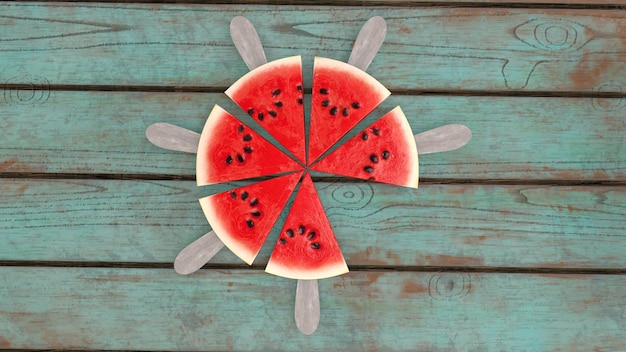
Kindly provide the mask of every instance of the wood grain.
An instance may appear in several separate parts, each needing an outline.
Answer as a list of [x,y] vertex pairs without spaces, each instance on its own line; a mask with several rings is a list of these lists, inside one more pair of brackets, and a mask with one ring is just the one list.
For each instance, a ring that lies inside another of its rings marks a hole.
[[[375,118],[399,104],[408,118],[415,134],[446,124],[461,123],[471,128],[474,136],[467,146],[453,152],[425,155],[420,158],[421,178],[560,180],[626,181],[626,161],[623,157],[626,144],[626,99],[590,98],[410,96],[409,96],[391,96]],[[51,91],[45,101],[3,106],[0,119],[5,127],[0,143],[0,172],[7,174],[17,173],[139,174],[194,177],[196,156],[163,150],[152,145],[145,137],[145,128],[154,122],[167,122],[200,132],[208,113],[216,103],[241,116],[242,112],[222,94],[181,93],[99,92]]]
[[613,351],[626,349],[623,334],[626,324],[623,302],[626,298],[626,276],[615,276],[431,273],[357,272],[319,282],[322,312],[320,326],[312,336],[304,336],[297,331],[293,316],[295,281],[279,278],[257,271],[224,271],[204,270],[190,277],[179,276],[171,270],[43,268],[0,268],[0,326],[0,344],[1,348],[151,350],[183,350],[238,351],[242,350],[371,351],[511,351],[515,350],[552,351]]
[[368,18],[379,14],[388,20],[387,40],[368,71],[391,90],[434,90],[584,92],[604,91],[623,92],[626,84],[626,10],[489,8],[333,7],[295,6],[130,4],[3,2],[0,21],[7,29],[0,34],[2,67],[0,80],[10,84],[46,82],[54,84],[227,87],[248,70],[230,41],[228,31],[230,18],[243,14],[256,25],[269,60],[300,54],[307,58],[305,72],[310,72],[313,56],[324,56],[346,61],[359,29]]
[[[565,268],[626,268],[623,249],[626,245],[626,187],[582,186],[578,187],[459,185],[423,185],[418,191],[384,185],[320,182],[316,186],[349,266],[370,265],[391,267],[418,266]],[[171,263],[182,248],[210,230],[197,201],[208,190],[196,188],[194,182],[167,181],[65,180],[31,180],[5,179],[0,186],[0,261],[35,261]],[[226,249],[222,249],[210,263],[221,265],[244,264]],[[262,267],[267,262],[277,235],[274,231],[255,262]],[[218,190],[227,190],[229,186],[223,185]]]

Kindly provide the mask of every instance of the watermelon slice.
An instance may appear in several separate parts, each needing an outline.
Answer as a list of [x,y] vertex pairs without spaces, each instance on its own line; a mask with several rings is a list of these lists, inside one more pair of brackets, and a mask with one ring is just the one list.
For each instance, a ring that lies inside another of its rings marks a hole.
[[297,172],[210,196],[200,199],[200,203],[207,219],[216,234],[229,249],[248,264],[252,264],[257,255],[302,175],[301,171]]
[[196,166],[196,177],[198,186],[257,177],[288,172],[303,169],[300,165],[293,160],[243,123],[220,107],[216,105],[208,117],[202,132],[198,148]]
[[326,278],[343,274],[349,271],[347,266],[312,181],[308,173],[306,173],[287,218],[266,268],[266,272],[280,276],[294,279],[309,280]]
[[275,138],[301,161],[305,164],[305,132],[303,102],[302,66],[300,55],[276,60],[258,67],[245,75],[224,92]]
[[398,106],[322,159],[310,169],[311,170],[403,186],[418,188],[418,154],[414,137],[408,122],[400,107]]
[[316,57],[314,63],[312,100],[309,141],[309,163],[313,162],[334,144],[385,99],[391,94],[384,86],[371,76],[363,71],[351,65],[335,60],[324,58]]

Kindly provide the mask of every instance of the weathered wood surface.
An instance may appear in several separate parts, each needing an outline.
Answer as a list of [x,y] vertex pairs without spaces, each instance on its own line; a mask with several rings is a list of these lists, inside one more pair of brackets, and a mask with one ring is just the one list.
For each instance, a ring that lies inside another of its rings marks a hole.
[[[564,186],[423,185],[418,191],[383,185],[321,182],[316,185],[349,265],[424,266],[582,268],[626,268],[624,253],[626,245],[626,187]],[[197,189],[194,182],[166,181],[78,180],[40,180],[6,179],[0,185],[0,260],[9,261],[135,262],[154,263],[172,263],[177,253],[189,243],[210,230],[197,201],[205,190]],[[213,264],[244,264],[226,248],[212,260]],[[273,233],[255,263],[264,267],[276,239]]]
[[[471,128],[474,136],[468,145],[456,151],[422,156],[420,160],[420,178],[489,179],[626,180],[626,98],[475,97],[471,96],[392,96],[384,105],[387,110],[399,104],[409,119],[415,134],[449,123],[461,123]],[[151,144],[145,137],[145,128],[154,122],[168,122],[199,132],[213,104],[227,106],[232,113],[244,114],[222,94],[194,93],[168,93],[53,91],[47,92],[43,101],[35,100],[40,93],[34,93],[32,101],[12,100],[0,110],[0,121],[5,127],[0,143],[0,172],[139,174],[184,175],[191,178],[195,173],[195,155],[165,151]],[[4,90],[5,96],[16,96],[12,90]]]
[[[623,0],[513,0],[498,4],[439,1],[361,1],[374,6],[328,6],[268,5],[252,0],[240,5],[207,4],[0,2],[0,265],[0,349],[148,350],[579,351],[626,351],[626,274],[626,158],[626,12]],[[229,20],[243,14],[256,25],[270,60],[290,55],[303,54],[308,80],[314,54],[347,61],[357,32],[366,19],[379,14],[387,19],[389,35],[368,71],[396,93],[384,105],[383,111],[401,104],[415,133],[453,122],[470,126],[474,137],[467,147],[450,153],[425,155],[420,160],[420,176],[431,181],[415,190],[365,183],[316,183],[352,273],[320,282],[322,315],[320,328],[310,337],[298,333],[292,316],[296,282],[262,273],[276,235],[272,235],[251,270],[225,248],[210,262],[216,266],[183,278],[169,267],[180,249],[210,230],[196,199],[233,185],[198,188],[193,181],[195,156],[158,149],[145,139],[144,129],[153,122],[170,122],[199,132],[214,103],[236,110],[221,92],[248,70],[229,39]]]
[[393,91],[406,90],[534,91],[557,92],[623,92],[626,84],[626,10],[496,8],[340,7],[237,5],[106,4],[92,3],[37,3],[5,2],[0,4],[0,24],[5,28],[0,35],[1,81],[12,84],[110,85],[213,87],[227,87],[247,71],[230,40],[228,30],[231,17],[243,14],[256,25],[269,60],[300,54],[307,58],[307,67],[311,68],[312,56],[319,55],[346,61],[359,28],[369,17],[380,15],[388,20],[388,34],[384,45],[368,71]]
[[296,281],[274,277],[259,271],[223,271],[205,270],[185,278],[170,270],[69,268],[0,268],[0,326],[0,348],[164,350],[395,351],[620,351],[626,349],[623,333],[625,328],[626,275],[551,275],[456,273],[356,272],[319,282],[322,314],[319,329],[311,336],[304,336],[297,331],[292,313]]

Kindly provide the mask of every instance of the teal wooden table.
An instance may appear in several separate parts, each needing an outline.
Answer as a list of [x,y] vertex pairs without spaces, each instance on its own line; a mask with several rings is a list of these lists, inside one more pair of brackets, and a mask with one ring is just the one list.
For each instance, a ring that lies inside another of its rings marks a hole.
[[[253,1],[237,5],[88,2],[0,2],[0,9],[0,197],[0,349],[126,350],[443,351],[626,351],[626,13],[624,0],[436,2],[398,1],[355,1],[341,5],[311,6],[309,0],[276,4]],[[196,200],[214,190],[195,187],[195,156],[157,149],[143,135],[148,124],[165,121],[199,132],[214,103],[236,110],[222,92],[248,70],[230,41],[229,21],[236,15],[246,16],[257,28],[269,60],[303,54],[306,78],[310,75],[314,55],[346,61],[361,25],[377,14],[387,19],[388,37],[368,71],[393,92],[383,108],[401,105],[415,134],[449,123],[463,123],[473,130],[473,140],[461,150],[420,156],[420,186],[418,190],[319,177],[315,181],[349,266],[350,274],[320,281],[322,321],[313,336],[299,333],[292,317],[296,282],[263,273],[272,245],[265,245],[256,263],[250,268],[224,248],[206,267],[188,277],[175,274],[172,262],[181,249],[210,229]]]

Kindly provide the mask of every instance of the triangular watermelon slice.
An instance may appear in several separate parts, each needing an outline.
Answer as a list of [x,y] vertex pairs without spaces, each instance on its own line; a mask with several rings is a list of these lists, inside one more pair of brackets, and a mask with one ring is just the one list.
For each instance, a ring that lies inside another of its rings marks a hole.
[[408,122],[400,107],[397,107],[349,140],[311,167],[311,170],[403,186],[418,188],[418,172],[419,168],[418,155],[415,140]]
[[349,271],[339,246],[309,174],[306,173],[288,215],[284,226],[280,233],[276,245],[266,268],[266,272],[283,277],[302,280],[309,280],[326,278],[343,274]]
[[335,60],[324,58],[316,57],[314,63],[312,100],[309,141],[309,155],[308,162],[312,163],[317,159],[385,99],[391,94],[384,86],[371,76],[363,71],[351,65]]
[[235,117],[216,105],[208,117],[202,132],[198,148],[196,166],[196,177],[198,186],[245,179],[301,170],[301,166],[246,125]]
[[224,92],[245,111],[304,164],[306,160],[305,149],[305,133],[303,99],[302,67],[300,55],[273,61],[258,67],[246,74]]
[[297,172],[217,194],[199,200],[205,215],[213,230],[223,243],[236,255],[248,264],[252,264],[268,235],[274,225],[301,177],[302,173]]

